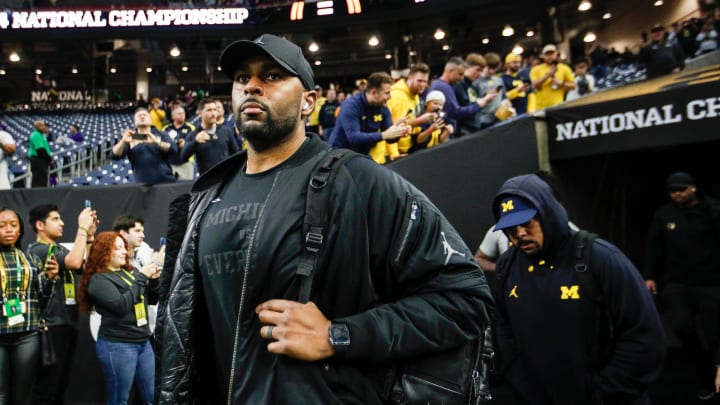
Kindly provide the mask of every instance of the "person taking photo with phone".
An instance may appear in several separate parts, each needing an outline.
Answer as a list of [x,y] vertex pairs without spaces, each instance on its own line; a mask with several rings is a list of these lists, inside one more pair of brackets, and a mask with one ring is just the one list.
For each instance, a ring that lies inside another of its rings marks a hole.
[[534,110],[528,112],[532,112],[559,104],[565,101],[566,92],[576,88],[575,79],[572,70],[568,65],[560,62],[560,58],[557,47],[553,44],[548,44],[543,48],[542,53],[543,63],[537,65],[530,70],[530,78],[532,82],[532,86],[536,94]]
[[131,389],[134,383],[141,404],[154,404],[155,359],[150,340],[151,335],[147,313],[147,305],[157,301],[156,289],[162,268],[162,259],[159,253],[147,264],[140,269],[134,268],[130,263],[130,253],[127,241],[117,232],[101,232],[89,252],[84,268],[84,273],[78,288],[78,300],[80,309],[86,312],[93,308],[102,315],[96,346],[96,352],[106,383],[107,404],[127,404]]
[[442,92],[435,90],[428,93],[425,99],[425,114],[430,113],[435,114],[437,118],[427,124],[422,124],[420,134],[414,135],[413,144],[410,152],[414,152],[420,150],[430,148],[446,141],[454,131],[453,126],[445,122],[445,113],[442,109],[445,102],[445,97]]
[[164,132],[153,129],[149,113],[147,109],[141,107],[135,110],[134,119],[135,130],[127,129],[123,132],[121,139],[112,148],[112,157],[116,160],[127,157],[132,165],[135,182],[150,185],[176,182],[171,165],[178,159],[178,152],[176,143]]
[[33,404],[62,404],[65,390],[68,384],[78,337],[78,312],[76,302],[76,287],[81,275],[81,270],[87,250],[92,243],[99,222],[95,211],[88,207],[81,210],[77,220],[77,230],[71,250],[59,243],[64,233],[64,224],[57,206],[53,204],[43,204],[30,208],[29,221],[37,235],[37,240],[28,245],[27,256],[41,272],[49,270],[52,265],[58,269],[58,281],[52,284],[52,292],[42,314],[48,328],[48,332],[56,354],[56,362],[52,365],[46,365],[39,369],[35,386],[33,390]]

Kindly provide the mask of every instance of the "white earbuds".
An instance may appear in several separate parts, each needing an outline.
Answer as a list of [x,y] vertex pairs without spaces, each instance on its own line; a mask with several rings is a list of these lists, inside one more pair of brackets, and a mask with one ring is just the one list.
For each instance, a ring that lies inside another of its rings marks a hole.
[[303,108],[305,109],[309,108],[309,103],[307,102],[306,101]]
[[694,193],[696,190],[696,188],[693,187],[692,190]]

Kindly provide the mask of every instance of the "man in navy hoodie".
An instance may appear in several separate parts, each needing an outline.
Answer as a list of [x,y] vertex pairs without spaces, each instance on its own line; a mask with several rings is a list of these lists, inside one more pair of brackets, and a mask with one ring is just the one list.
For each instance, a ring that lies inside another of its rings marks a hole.
[[[660,374],[666,351],[666,338],[657,310],[640,274],[631,262],[618,248],[599,237],[591,245],[586,278],[577,272],[577,239],[569,227],[567,212],[554,196],[549,185],[534,174],[515,177],[504,182],[494,201],[493,209],[497,222],[495,229],[502,229],[515,247],[499,257],[497,269],[506,269],[505,277],[497,277],[492,291],[498,307],[495,317],[498,348],[503,364],[503,369],[518,398],[518,404],[649,404],[648,385]],[[593,294],[590,284],[594,285],[597,293]],[[603,307],[595,300],[601,297]]]

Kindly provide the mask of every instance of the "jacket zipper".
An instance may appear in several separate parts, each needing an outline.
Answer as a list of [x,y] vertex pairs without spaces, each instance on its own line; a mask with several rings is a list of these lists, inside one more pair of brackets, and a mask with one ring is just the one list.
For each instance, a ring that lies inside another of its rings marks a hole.
[[418,207],[417,199],[413,197],[411,205],[411,208],[409,220],[399,247],[398,252],[395,258],[395,262],[399,262],[409,238],[410,232],[412,231],[414,223],[417,219],[417,215]]
[[236,321],[236,326],[233,343],[233,350],[230,376],[229,380],[227,396],[227,405],[232,405],[232,394],[234,386],[234,380],[236,368],[236,363],[238,343],[240,331],[240,322],[245,296],[247,280],[247,276],[249,271],[250,259],[254,245],[256,234],[264,214],[266,206],[274,190],[282,170],[280,170],[275,176],[270,190],[267,195],[259,214],[258,213],[258,218],[253,229],[244,266],[244,270],[240,301],[239,302],[238,313]]

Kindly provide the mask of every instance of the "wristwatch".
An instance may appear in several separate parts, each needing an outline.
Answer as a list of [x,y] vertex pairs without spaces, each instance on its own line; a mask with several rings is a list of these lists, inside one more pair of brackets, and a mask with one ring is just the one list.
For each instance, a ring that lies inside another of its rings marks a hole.
[[346,324],[338,323],[331,323],[329,330],[329,341],[332,347],[336,349],[345,347],[349,346],[351,342],[349,330]]

